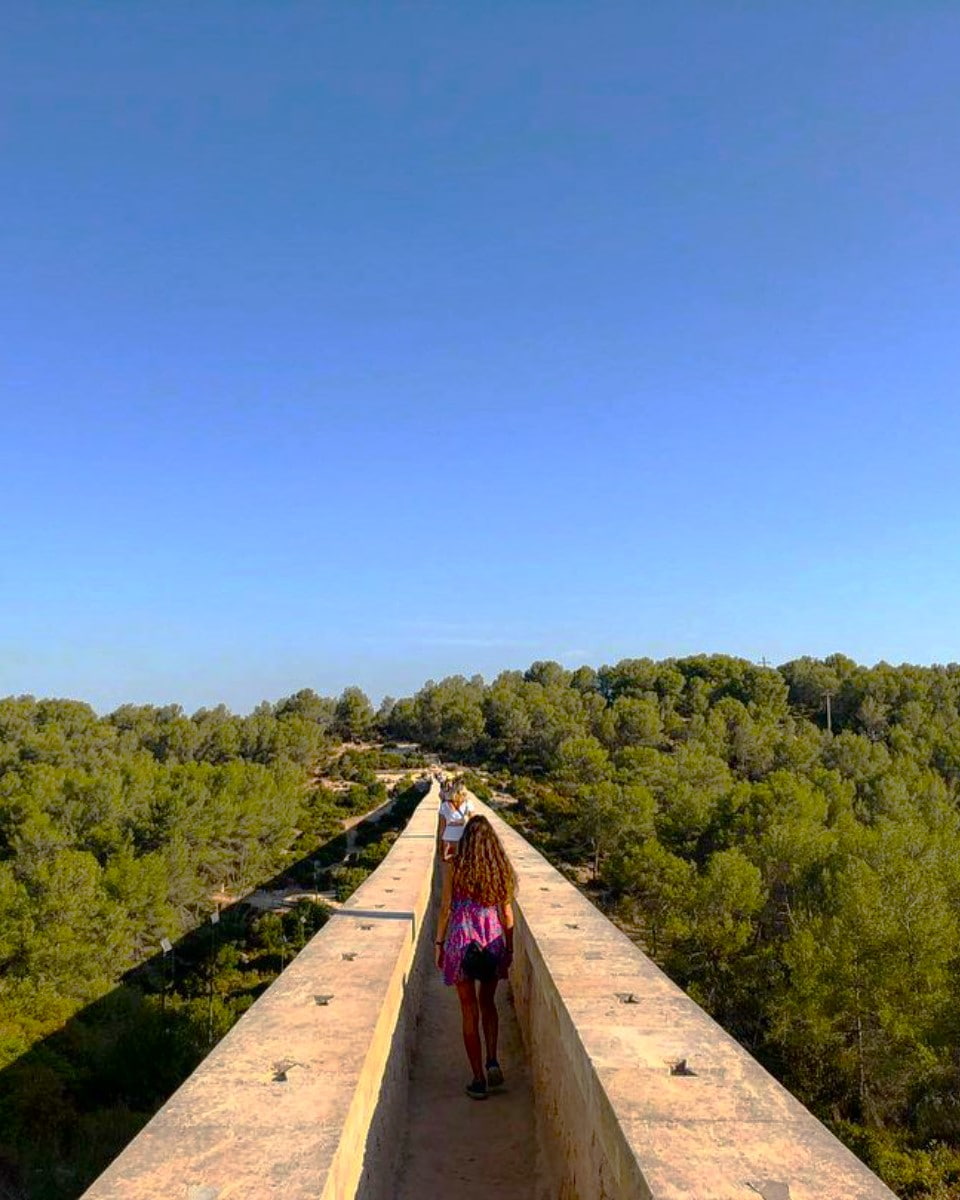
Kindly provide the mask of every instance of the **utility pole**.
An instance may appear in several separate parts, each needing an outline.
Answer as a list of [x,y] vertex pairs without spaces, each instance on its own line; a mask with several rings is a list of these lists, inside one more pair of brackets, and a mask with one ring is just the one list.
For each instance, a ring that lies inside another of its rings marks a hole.
[[832,694],[828,691],[825,694],[826,715],[827,731],[832,734],[831,705]]
[[[163,953],[162,968],[161,1012],[165,1015],[168,983],[167,962],[168,956],[172,954],[172,944],[168,938],[165,937],[161,939],[161,948]],[[170,980],[172,985],[173,976],[171,975]]]
[[219,902],[216,910],[210,917],[210,941],[208,965],[208,1047],[212,1047],[213,1043],[214,997],[215,951],[216,929],[219,923],[220,915]]

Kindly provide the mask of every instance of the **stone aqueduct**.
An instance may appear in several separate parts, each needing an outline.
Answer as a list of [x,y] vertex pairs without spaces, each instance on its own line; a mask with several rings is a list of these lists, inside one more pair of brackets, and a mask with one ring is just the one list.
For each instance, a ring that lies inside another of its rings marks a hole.
[[[485,809],[499,830],[520,879],[512,992],[532,1084],[535,1118],[535,1196],[540,1200],[890,1200],[893,1194],[516,832]],[[384,861],[87,1192],[83,1200],[394,1200],[404,1138],[412,1065],[429,1031],[418,1018],[432,974],[436,790],[430,790]],[[455,1092],[437,1134],[438,1144],[471,1119],[477,1106]],[[445,1194],[454,1200],[461,1194],[454,1183]]]

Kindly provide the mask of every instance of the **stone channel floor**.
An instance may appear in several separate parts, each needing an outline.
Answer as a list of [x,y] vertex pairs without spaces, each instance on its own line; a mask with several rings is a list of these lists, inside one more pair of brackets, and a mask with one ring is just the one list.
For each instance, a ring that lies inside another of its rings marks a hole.
[[464,1200],[534,1200],[537,1159],[532,1089],[508,983],[498,986],[497,1000],[500,1017],[499,1057],[506,1078],[505,1088],[482,1101],[471,1100],[463,1091],[471,1075],[462,1043],[459,1006],[455,989],[443,986],[437,971],[432,968],[425,986],[410,1087],[405,1144],[396,1193],[397,1200],[440,1200],[447,1197]]

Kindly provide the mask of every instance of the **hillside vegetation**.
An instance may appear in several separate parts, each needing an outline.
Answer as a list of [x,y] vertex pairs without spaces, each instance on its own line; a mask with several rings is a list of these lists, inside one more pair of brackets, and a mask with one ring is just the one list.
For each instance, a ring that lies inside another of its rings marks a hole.
[[[341,739],[364,737],[375,717],[362,692],[351,688],[337,701],[306,691],[238,718],[222,707],[186,716],[179,707],[126,706],[103,718],[79,701],[12,698],[0,701],[0,1198],[46,1200],[76,1196],[127,1142],[327,917],[324,906],[304,901],[294,913],[259,915],[230,901],[281,873],[288,883],[332,888],[344,898],[388,850],[382,831],[360,832],[356,863],[344,867],[343,819],[382,805],[387,791],[371,769],[385,760],[382,752],[341,751]],[[223,920],[215,926],[209,918],[225,905]]]
[[495,772],[520,801],[518,819],[526,833],[589,889],[663,967],[903,1196],[960,1197],[960,760],[960,666],[864,668],[837,654],[824,660],[803,658],[774,669],[723,656],[628,660],[598,670],[538,662],[525,672],[505,672],[490,684],[458,677],[432,683],[391,709],[388,731]]
[[[386,853],[392,834],[369,830],[358,839],[358,861],[344,865],[343,817],[379,806],[386,794],[373,768],[399,769],[406,759],[365,743],[377,737],[411,740],[491,776],[519,799],[508,816],[602,905],[661,965],[904,1197],[960,1200],[960,667],[860,666],[840,655],[765,667],[723,656],[628,660],[597,670],[540,662],[492,681],[451,677],[375,712],[357,688],[332,701],[307,690],[238,718],[222,707],[188,716],[177,707],[127,706],[103,718],[75,700],[0,700],[0,1190],[4,1200],[76,1197],[325,919],[324,906],[305,902],[289,913],[257,915],[234,905],[214,930],[215,897],[236,897],[278,875],[345,896]],[[417,794],[404,784],[395,819],[402,822]]]

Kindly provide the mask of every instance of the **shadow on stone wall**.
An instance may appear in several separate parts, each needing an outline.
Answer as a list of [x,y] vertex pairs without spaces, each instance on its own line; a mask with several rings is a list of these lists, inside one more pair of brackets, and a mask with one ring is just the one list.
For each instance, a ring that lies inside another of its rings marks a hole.
[[[433,966],[433,945],[431,936],[422,927],[419,931],[414,928],[413,937],[418,938],[412,966],[404,981],[404,994],[402,1008],[392,1037],[387,1066],[381,1079],[380,1090],[365,1149],[362,1169],[355,1200],[393,1200],[404,1144],[401,1132],[405,1126],[412,1065],[416,1046],[418,1021],[426,979]],[[439,896],[440,882],[439,869],[435,869],[429,912],[434,908]]]

